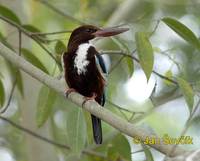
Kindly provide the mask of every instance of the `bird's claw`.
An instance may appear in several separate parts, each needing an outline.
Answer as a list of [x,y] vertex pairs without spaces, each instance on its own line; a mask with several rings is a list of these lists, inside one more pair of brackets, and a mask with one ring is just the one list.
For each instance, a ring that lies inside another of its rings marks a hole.
[[96,100],[94,99],[98,96],[97,95],[96,93],[92,93],[94,94],[90,97],[84,97],[85,99],[82,104],[82,108],[86,102],[90,100]]
[[68,88],[70,89],[66,89],[65,91],[65,95],[68,99],[69,94],[73,92],[76,92],[76,90],[72,88]]

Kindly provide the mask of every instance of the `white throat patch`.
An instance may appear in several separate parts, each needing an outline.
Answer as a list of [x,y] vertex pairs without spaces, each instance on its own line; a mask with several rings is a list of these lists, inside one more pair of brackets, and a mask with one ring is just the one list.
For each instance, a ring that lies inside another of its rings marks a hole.
[[83,73],[84,75],[86,71],[86,67],[89,63],[89,61],[87,60],[87,56],[88,52],[87,54],[88,49],[93,45],[88,43],[84,43],[80,45],[79,46],[76,52],[77,55],[74,60],[74,67],[77,68],[77,71],[79,75]]

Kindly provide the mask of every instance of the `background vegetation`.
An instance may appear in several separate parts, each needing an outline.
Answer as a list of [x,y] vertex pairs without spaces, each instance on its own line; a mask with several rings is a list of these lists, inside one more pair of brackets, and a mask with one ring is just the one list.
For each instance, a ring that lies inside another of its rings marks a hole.
[[[103,0],[99,1],[93,0],[0,0],[0,42],[46,73],[54,77],[58,77],[62,71],[60,59],[62,52],[66,50],[67,41],[73,29],[83,24],[92,24],[100,27],[109,26],[121,26],[131,28],[128,32],[107,40],[97,40],[93,42],[105,58],[109,72],[108,76],[106,108],[126,120],[162,138],[166,134],[173,138],[177,138],[182,135],[193,137],[193,144],[177,146],[173,148],[182,148],[188,151],[199,149],[200,144],[199,137],[199,119],[200,57],[199,29],[200,23],[199,10],[200,4],[198,0],[152,0],[115,0],[111,1]],[[0,58],[0,161],[7,161],[52,161],[76,160],[87,161],[102,161],[107,160],[111,161],[148,160],[162,161],[166,155],[146,145],[137,144],[134,140],[106,123],[103,123],[104,142],[100,147],[93,143],[90,114],[82,109],[76,108],[74,104],[63,98],[55,92],[19,69],[2,57]]]

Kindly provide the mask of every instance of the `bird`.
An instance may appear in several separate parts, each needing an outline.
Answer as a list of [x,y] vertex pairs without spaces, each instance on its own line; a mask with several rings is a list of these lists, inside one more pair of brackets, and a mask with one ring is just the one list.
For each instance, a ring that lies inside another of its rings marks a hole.
[[[72,92],[77,92],[85,97],[84,103],[89,100],[95,100],[99,105],[104,106],[105,102],[105,92],[106,81],[104,77],[103,73],[107,73],[107,71],[104,60],[98,52],[95,47],[91,42],[91,40],[100,37],[107,37],[117,35],[124,32],[128,30],[128,28],[111,27],[109,28],[101,28],[91,25],[82,25],[73,30],[69,39],[68,43],[67,48],[62,57],[64,66],[64,77],[69,89],[66,90],[66,97]],[[91,114],[93,133],[94,140],[96,144],[102,144],[102,133],[101,120],[97,117],[95,115]]]

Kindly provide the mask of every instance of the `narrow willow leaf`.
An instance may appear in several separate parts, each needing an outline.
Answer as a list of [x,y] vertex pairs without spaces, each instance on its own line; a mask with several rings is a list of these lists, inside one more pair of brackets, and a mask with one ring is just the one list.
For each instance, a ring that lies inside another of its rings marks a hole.
[[80,155],[81,152],[85,145],[86,141],[86,124],[83,112],[82,113],[82,109],[78,108],[73,108],[68,112],[67,113],[66,122],[67,138],[67,142],[70,147],[71,147],[72,153],[77,154],[75,155]]
[[177,77],[178,84],[180,88],[185,99],[190,111],[191,112],[193,108],[194,100],[194,93],[192,88],[188,82],[183,79],[179,77],[178,79]]
[[122,134],[118,134],[111,142],[110,144],[109,142],[110,148],[109,146],[107,157],[111,160],[118,160],[116,159],[121,158],[123,160],[131,161],[131,149],[129,144],[126,138]]
[[20,71],[18,70],[17,69],[16,75],[17,83],[17,87],[22,96],[24,96],[24,92],[23,83],[22,75]]
[[0,81],[0,105],[3,106],[5,99],[5,92],[3,84],[1,80]]
[[[23,28],[29,32],[34,33],[40,33],[41,31],[37,28],[35,26],[28,24],[24,24],[26,25],[22,25]],[[44,43],[48,43],[48,40],[47,40],[45,35],[37,35],[36,37],[40,42]]]
[[47,120],[51,114],[53,109],[54,102],[56,101],[56,96],[57,96],[55,92],[47,87],[45,86],[43,86],[40,91],[38,99],[37,107],[36,122],[38,127],[41,127]]
[[153,156],[150,150],[146,145],[142,144],[143,149],[146,157],[146,161],[154,161]]
[[0,15],[1,15],[5,17],[18,24],[21,24],[20,20],[13,11],[12,11],[6,7],[1,5],[0,6]]
[[59,42],[58,40],[55,46],[55,50],[56,54],[61,55],[62,55],[62,53],[66,51],[66,47],[63,42],[59,40]]
[[[172,79],[172,77],[173,75],[171,70],[168,70],[165,74],[166,77]],[[173,83],[167,80],[164,80],[164,83],[169,86],[174,85]]]
[[22,55],[30,62],[37,67],[42,70],[46,73],[48,73],[48,70],[46,68],[38,58],[30,51],[28,49],[22,48],[21,52],[22,50]]
[[141,66],[144,71],[144,72],[146,76],[147,80],[149,80],[151,74],[153,69],[154,60],[153,49],[148,37],[144,32],[137,32],[135,36],[137,49],[139,57],[140,63]]
[[129,77],[131,77],[134,71],[134,63],[132,59],[133,58],[127,57],[124,59],[126,60],[129,72]]
[[66,51],[66,47],[64,43],[63,42],[59,40],[59,42],[58,40],[55,46],[55,51],[57,60],[60,61],[61,59],[61,57],[64,51],[65,52]]
[[87,142],[88,144],[92,144],[94,142],[92,130],[92,125],[90,112],[89,114],[87,111],[83,111],[84,116],[86,124],[87,136]]
[[28,31],[34,33],[40,33],[41,31],[37,28],[35,26],[28,24],[24,24],[26,25],[22,25],[23,28]]
[[186,41],[195,47],[200,50],[200,43],[198,39],[192,31],[186,26],[180,22],[174,19],[170,18],[163,18],[162,21],[166,24],[180,36]]

